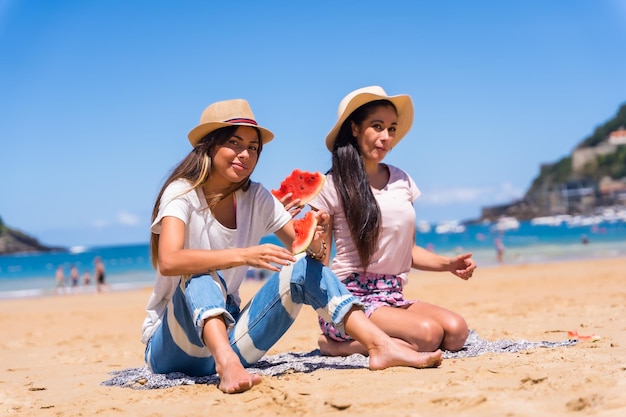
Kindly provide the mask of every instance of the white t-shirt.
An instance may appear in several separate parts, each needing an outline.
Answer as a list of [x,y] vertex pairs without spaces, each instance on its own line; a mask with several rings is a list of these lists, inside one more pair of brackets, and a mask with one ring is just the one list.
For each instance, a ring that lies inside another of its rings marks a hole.
[[[382,190],[372,189],[382,215],[382,227],[380,237],[367,272],[400,276],[405,281],[411,267],[412,251],[414,243],[415,221],[415,214],[413,203],[421,193],[409,175],[402,170],[387,164],[390,172],[390,177],[386,186]],[[333,217],[333,230],[336,254],[331,265],[332,271],[342,280],[346,278],[353,273],[363,271],[356,247],[352,239],[341,200],[335,188],[332,174],[328,174],[322,192],[309,205],[325,211]]]
[[[237,229],[228,229],[218,222],[208,208],[202,189],[191,190],[191,183],[183,179],[179,179],[168,186],[162,195],[158,213],[151,227],[153,233],[159,234],[161,230],[161,220],[167,216],[173,216],[183,221],[186,225],[185,248],[214,250],[249,247],[259,244],[261,238],[282,228],[291,220],[291,216],[274,196],[259,183],[253,182],[247,191],[235,191]],[[180,276],[163,276],[157,271],[155,286],[146,308],[147,316],[143,324],[141,340],[146,343],[160,324],[167,305],[180,281]],[[228,269],[220,272],[226,283],[228,294],[232,295],[236,303],[240,304],[239,287],[245,278],[248,266],[241,266]]]

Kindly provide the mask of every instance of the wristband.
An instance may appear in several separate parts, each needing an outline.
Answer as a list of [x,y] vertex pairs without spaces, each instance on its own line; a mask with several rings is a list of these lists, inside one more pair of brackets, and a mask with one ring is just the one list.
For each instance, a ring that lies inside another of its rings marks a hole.
[[326,248],[327,250],[326,244],[324,240],[322,240],[321,243],[321,247],[319,251],[320,252],[314,253],[309,247],[306,252],[308,256],[309,256],[313,259],[318,260],[323,260],[326,256]]

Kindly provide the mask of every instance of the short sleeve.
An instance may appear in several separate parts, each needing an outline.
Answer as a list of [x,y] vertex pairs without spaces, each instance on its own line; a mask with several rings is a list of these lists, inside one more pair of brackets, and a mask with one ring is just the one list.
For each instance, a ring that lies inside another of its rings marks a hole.
[[273,233],[279,230],[287,224],[292,218],[288,211],[284,207],[281,202],[272,195],[267,189],[260,185],[257,190],[257,196],[255,204],[260,205],[260,213],[267,213],[263,217],[267,220],[266,227],[266,233]]
[[160,234],[161,228],[161,220],[167,216],[175,217],[187,224],[189,223],[189,219],[192,208],[189,199],[189,195],[192,190],[189,184],[181,179],[168,185],[161,196],[158,213],[151,226],[151,233]]
[[421,191],[417,186],[413,180],[407,172],[406,174],[407,178],[408,178],[410,194],[411,194],[411,201],[415,202],[414,201],[421,196]]

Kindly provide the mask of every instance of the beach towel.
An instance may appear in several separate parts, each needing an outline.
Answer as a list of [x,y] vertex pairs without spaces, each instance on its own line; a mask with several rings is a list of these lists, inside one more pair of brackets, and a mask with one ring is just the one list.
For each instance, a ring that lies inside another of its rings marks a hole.
[[[318,370],[368,368],[368,358],[359,354],[355,354],[345,357],[330,357],[321,355],[319,349],[308,352],[295,353],[291,352],[265,356],[252,367],[247,370],[252,373],[268,376],[278,376],[297,372],[308,373]],[[201,384],[218,384],[220,379],[217,375],[198,377],[192,377],[181,373],[153,374],[146,366],[137,368],[128,368],[123,370],[110,372],[111,377],[100,385],[126,387],[136,389],[155,389],[166,388],[180,385]],[[456,352],[443,351],[443,359],[474,357],[488,353],[511,353],[538,348],[546,348],[567,347],[576,344],[577,340],[571,339],[554,342],[543,341],[535,342],[523,340],[506,340],[486,341],[479,336],[471,329],[464,348]]]

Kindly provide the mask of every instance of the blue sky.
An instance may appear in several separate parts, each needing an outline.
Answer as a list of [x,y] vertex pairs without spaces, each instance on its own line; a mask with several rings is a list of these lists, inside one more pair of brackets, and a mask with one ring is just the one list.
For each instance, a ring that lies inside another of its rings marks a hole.
[[213,101],[240,97],[248,99],[259,122],[276,133],[276,139],[266,147],[253,177],[271,190],[294,168],[325,172],[330,166],[330,156],[323,141],[336,120],[337,104],[348,91],[368,85],[382,85],[389,94],[410,94],[415,104],[415,121],[411,132],[384,160],[409,172],[424,193],[416,203],[417,220],[437,221],[477,218],[483,206],[506,203],[523,195],[539,172],[540,164],[560,160],[626,103],[626,0],[430,1],[274,1],[94,1],[0,0],[0,215],[5,223],[53,245],[100,245],[148,242],[151,207],[167,172],[191,150],[185,135],[196,125],[203,109]]

